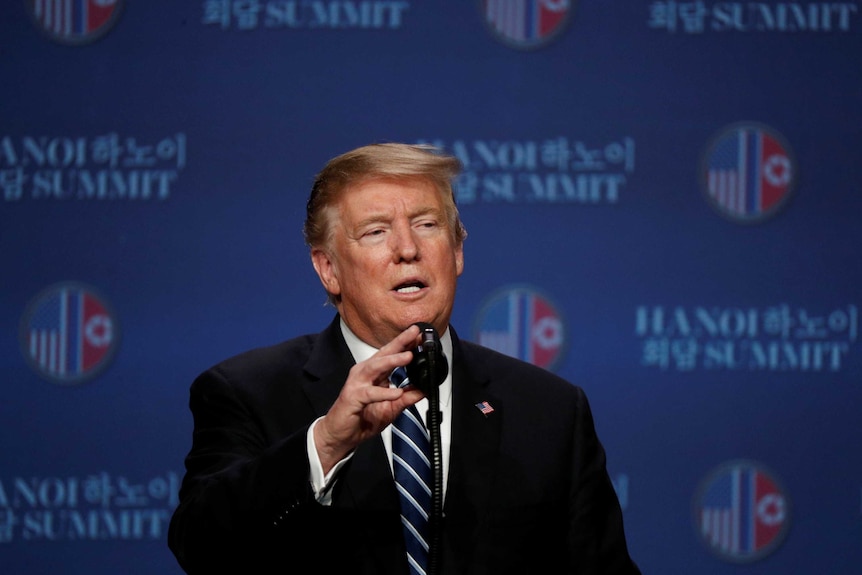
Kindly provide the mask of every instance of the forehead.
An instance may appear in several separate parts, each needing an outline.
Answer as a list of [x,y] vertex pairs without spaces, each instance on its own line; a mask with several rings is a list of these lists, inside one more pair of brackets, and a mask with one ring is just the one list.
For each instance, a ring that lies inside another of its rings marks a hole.
[[349,219],[355,217],[365,217],[370,214],[378,213],[383,214],[396,212],[403,210],[407,212],[441,210],[443,203],[441,195],[433,182],[424,179],[414,178],[406,179],[372,178],[347,186],[343,191],[336,204],[341,215]]

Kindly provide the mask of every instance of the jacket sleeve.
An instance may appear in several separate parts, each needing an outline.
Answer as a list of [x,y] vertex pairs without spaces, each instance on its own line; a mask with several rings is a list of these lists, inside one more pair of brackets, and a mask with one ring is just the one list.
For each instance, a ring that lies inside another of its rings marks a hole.
[[604,450],[597,436],[591,411],[585,394],[579,389],[575,430],[572,481],[569,515],[569,539],[570,559],[573,573],[595,575],[640,575],[640,571],[629,555],[623,525],[623,517],[617,496],[606,469],[606,458]]
[[274,438],[257,405],[235,387],[224,372],[214,368],[200,375],[193,383],[190,392],[190,407],[194,420],[192,447],[185,460],[186,472],[180,492],[179,502],[171,521],[167,543],[186,573],[254,572],[256,564],[266,565],[274,549],[310,551],[306,542],[324,510],[314,499],[309,482],[309,466],[306,448],[307,422],[298,422],[295,431],[282,438]]

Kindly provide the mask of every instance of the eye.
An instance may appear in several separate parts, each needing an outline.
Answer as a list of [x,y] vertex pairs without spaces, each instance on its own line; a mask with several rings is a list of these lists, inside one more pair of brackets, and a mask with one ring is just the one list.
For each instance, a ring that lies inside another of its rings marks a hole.
[[383,240],[387,232],[387,226],[375,225],[377,226],[371,226],[359,232],[358,239],[367,242],[378,242]]
[[439,223],[436,219],[423,219],[416,222],[415,226],[422,229],[432,229],[438,227]]

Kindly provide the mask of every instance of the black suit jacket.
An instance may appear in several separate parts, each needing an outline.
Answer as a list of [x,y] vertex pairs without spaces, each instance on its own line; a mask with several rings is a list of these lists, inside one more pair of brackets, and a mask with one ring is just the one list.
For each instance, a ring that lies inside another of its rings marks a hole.
[[[306,439],[307,427],[333,404],[354,361],[342,336],[337,316],[325,331],[238,355],[202,373],[191,386],[190,407],[194,417],[193,445],[186,459],[186,473],[170,527],[169,545],[187,573],[292,573],[407,574],[397,495],[381,438],[362,443],[337,478],[331,507],[317,504],[310,489]],[[619,504],[605,468],[605,455],[596,434],[587,400],[581,389],[535,366],[458,339],[452,329],[453,349],[452,432],[448,484],[444,507],[441,566],[444,574],[566,573],[579,574],[639,574],[628,554]],[[485,415],[474,404],[487,400],[495,411]]]

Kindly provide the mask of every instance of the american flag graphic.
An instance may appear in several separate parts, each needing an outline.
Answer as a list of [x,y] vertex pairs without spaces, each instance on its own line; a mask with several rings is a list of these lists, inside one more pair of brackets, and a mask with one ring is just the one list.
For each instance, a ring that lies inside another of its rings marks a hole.
[[109,22],[118,4],[118,0],[30,0],[31,8],[33,14],[44,30],[56,36],[69,38],[84,37],[96,31]]
[[762,470],[753,465],[740,463],[730,466],[711,478],[704,491],[700,503],[700,532],[705,541],[716,550],[728,556],[741,560],[754,556],[777,541],[787,523],[787,506],[785,498],[773,479]]
[[530,44],[543,40],[555,32],[560,25],[565,21],[569,8],[569,0],[484,0],[485,12],[485,18],[492,29],[509,40],[519,43]]
[[527,288],[515,288],[503,293],[496,297],[484,308],[481,323],[477,336],[478,343],[500,352],[546,368],[555,361],[562,347],[563,329],[559,316],[551,304],[542,297]]
[[487,415],[495,411],[488,401],[482,401],[484,402],[477,403],[476,406],[483,414]]
[[759,217],[777,207],[788,194],[793,175],[788,152],[776,137],[757,127],[744,127],[729,131],[716,142],[707,160],[707,190],[712,201],[730,216],[745,218]]
[[83,287],[72,285],[64,285],[48,291],[38,299],[32,307],[25,328],[24,343],[31,362],[44,374],[60,380],[76,380],[100,365],[111,350],[115,339],[114,324],[104,304],[92,293]]

